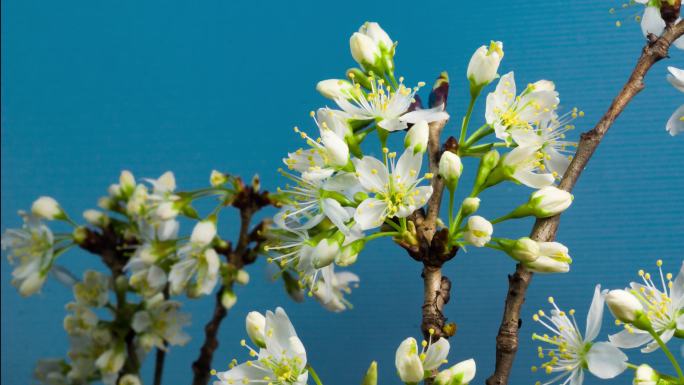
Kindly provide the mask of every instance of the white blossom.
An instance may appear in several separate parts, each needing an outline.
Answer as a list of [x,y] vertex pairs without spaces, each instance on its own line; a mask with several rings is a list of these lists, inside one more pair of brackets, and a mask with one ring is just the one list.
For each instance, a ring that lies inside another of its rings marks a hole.
[[435,378],[434,385],[467,385],[474,379],[476,372],[476,364],[473,358],[468,360],[462,361],[451,367],[440,372]]
[[[647,0],[635,0],[635,2],[646,5],[644,12],[641,18],[641,29],[645,38],[651,33],[659,37],[663,32],[666,26],[666,24],[661,15],[660,7],[654,4],[660,4]],[[673,42],[674,46],[680,49],[684,49],[684,38],[680,37]],[[675,23],[676,23],[680,20],[678,19]]]
[[136,338],[145,351],[149,351],[154,347],[164,350],[166,350],[166,342],[170,345],[185,345],[190,339],[189,335],[181,329],[190,323],[190,314],[180,313],[181,302],[165,300],[162,293],[158,294],[146,300],[144,309],[139,311],[134,314],[131,326],[137,334]]
[[352,288],[358,286],[359,278],[357,275],[347,271],[339,272],[334,272],[334,265],[331,264],[321,269],[322,278],[317,284],[313,292],[313,296],[328,310],[335,312],[340,312],[352,307],[351,303],[344,298],[344,294],[350,294]]
[[424,178],[418,178],[422,163],[422,154],[415,154],[407,149],[395,163],[396,153],[386,153],[384,163],[373,157],[367,155],[361,159],[355,159],[354,163],[361,186],[374,196],[366,198],[357,208],[353,218],[362,230],[378,227],[388,218],[396,217],[403,218],[408,216],[417,209],[426,204],[432,193],[432,186],[417,186]]
[[[582,334],[575,318],[575,311],[571,310],[567,312],[559,309],[553,298],[548,298],[553,307],[550,317],[540,310],[532,319],[540,323],[550,331],[551,335],[533,334],[533,339],[548,344],[546,348],[539,346],[538,351],[540,358],[549,357],[548,361],[544,362],[539,369],[555,376],[543,384],[549,384],[560,382],[564,384],[581,385],[584,379],[584,371],[587,370],[595,376],[601,379],[608,379],[616,377],[626,369],[627,356],[608,342],[593,342],[600,332],[606,291],[602,291],[597,284],[587,317],[585,333]],[[533,371],[538,370],[534,366]]]
[[504,56],[503,47],[503,43],[499,41],[492,41],[488,47],[483,45],[477,49],[470,59],[467,70],[467,76],[473,87],[481,87],[488,84],[497,77],[497,73],[500,63]]
[[33,202],[31,209],[32,214],[42,219],[51,220],[66,216],[58,203],[54,198],[46,196],[42,196]]
[[520,146],[515,148],[504,156],[501,162],[501,166],[505,175],[531,188],[541,188],[552,184],[554,180],[554,174],[546,172],[542,161],[544,154],[535,146]]
[[7,229],[1,239],[1,246],[3,250],[9,250],[8,257],[9,262],[18,265],[12,272],[12,283],[22,295],[29,296],[39,291],[46,279],[54,258],[54,239],[51,230],[37,218],[20,212],[24,222],[22,229]]
[[558,95],[552,82],[541,80],[529,85],[523,91],[520,95],[516,95],[516,86],[513,72],[509,72],[501,77],[494,92],[487,95],[485,116],[487,124],[495,130],[496,137],[502,140],[509,140],[511,130],[527,128],[532,128],[532,123],[542,121],[552,120],[556,115],[555,110],[559,102]]
[[432,337],[434,330],[430,330],[430,338],[422,344],[421,350],[419,352],[417,342],[414,338],[410,337],[401,342],[397,350],[395,356],[395,363],[399,376],[404,383],[416,383],[423,380],[425,372],[429,372],[436,369],[445,362],[450,348],[449,342],[445,339],[440,337],[437,341],[433,342]]
[[219,381],[215,381],[213,385],[254,384],[271,383],[275,385],[306,385],[308,378],[308,371],[306,370],[307,358],[305,349],[283,308],[278,307],[275,312],[267,311],[265,317],[265,330],[264,335],[265,347],[260,349],[250,348],[243,339],[240,343],[249,349],[250,355],[256,359],[234,366],[231,363],[231,367],[228,371],[216,373]]
[[[677,108],[666,124],[666,129],[673,137],[684,130],[684,104]],[[684,70],[669,66],[668,69],[669,73],[666,79],[678,90],[684,93]],[[684,42],[684,39],[681,38],[676,41],[680,41]]]
[[490,241],[493,231],[493,227],[491,223],[481,216],[472,216],[468,218],[465,234],[463,234],[465,241],[477,247],[483,247]]
[[84,273],[83,281],[75,283],[73,287],[74,296],[79,304],[92,307],[101,307],[107,304],[109,297],[110,278],[106,275],[93,270],[89,270]]
[[[644,312],[653,328],[663,341],[667,343],[677,331],[684,331],[684,263],[675,279],[671,273],[664,274],[662,270],[662,261],[658,261],[659,273],[655,281],[659,279],[661,285],[657,286],[650,274],[640,269],[639,273],[643,283],[632,282],[624,292],[631,296],[628,300],[632,307],[638,309],[646,309]],[[611,342],[616,346],[623,348],[634,348],[643,346],[642,352],[649,353],[658,349],[658,345],[647,331],[634,328],[627,324],[626,329],[616,334],[609,336]],[[630,314],[620,314],[624,318],[629,318]]]

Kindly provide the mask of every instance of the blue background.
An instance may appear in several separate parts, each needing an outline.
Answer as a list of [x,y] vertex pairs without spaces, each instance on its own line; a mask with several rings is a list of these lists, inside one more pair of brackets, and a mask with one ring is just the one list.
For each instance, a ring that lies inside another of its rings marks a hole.
[[[353,63],[348,52],[348,36],[366,20],[378,20],[399,44],[396,59],[399,73],[410,83],[431,82],[443,69],[451,73],[452,87],[448,110],[454,116],[446,131],[455,134],[467,101],[465,70],[473,49],[494,39],[505,41],[505,56],[500,73],[514,69],[521,85],[543,78],[555,80],[564,108],[581,107],[587,116],[576,123],[581,131],[593,126],[628,75],[643,43],[639,27],[633,20],[636,8],[610,15],[608,9],[620,2],[573,1],[403,2],[275,2],[210,0],[198,2],[141,1],[58,1],[12,0],[2,1],[2,229],[21,225],[15,211],[28,208],[38,195],[54,195],[73,217],[91,207],[124,168],[138,176],[155,177],[167,170],[174,170],[181,190],[204,187],[213,168],[249,177],[258,172],[270,190],[283,181],[275,173],[285,152],[301,145],[291,128],[295,125],[312,129],[307,112],[328,102],[313,90],[317,80],[341,76]],[[531,316],[551,294],[563,305],[585,315],[596,282],[615,289],[634,279],[639,268],[653,269],[658,257],[674,272],[684,256],[684,200],[683,137],[671,138],[664,130],[665,122],[683,97],[665,82],[666,63],[659,63],[647,77],[647,86],[612,128],[576,188],[574,205],[563,217],[559,239],[570,247],[575,261],[569,274],[535,277],[524,311],[521,345],[511,384],[532,383],[545,375],[530,376],[529,367],[537,363],[536,346],[527,338],[540,328],[531,322]],[[225,369],[231,358],[247,358],[238,342],[244,335],[243,322],[246,312],[285,306],[307,347],[309,358],[327,385],[357,384],[371,360],[379,360],[381,383],[399,383],[394,370],[394,349],[403,338],[419,335],[422,284],[419,266],[389,241],[380,240],[368,247],[352,270],[361,276],[362,284],[350,297],[356,308],[342,314],[328,313],[311,300],[295,305],[278,284],[269,283],[263,261],[249,268],[253,283],[238,290],[239,301],[222,326],[214,368]],[[444,270],[453,282],[452,297],[445,314],[460,327],[452,343],[451,363],[474,356],[478,364],[478,384],[492,372],[496,334],[506,289],[506,275],[514,269],[513,261],[489,249],[460,253]],[[71,292],[51,280],[39,295],[23,300],[10,284],[11,267],[2,259],[2,383],[27,384],[37,358],[64,355],[68,342],[61,324]],[[191,301],[185,309],[193,313],[192,340],[186,347],[174,347],[166,361],[166,384],[187,384],[214,298]],[[530,190],[508,184],[483,196],[482,216],[498,216],[511,208],[510,197],[522,200]],[[76,271],[101,266],[94,257],[78,251],[63,256],[60,262]],[[522,221],[496,227],[498,236],[526,236],[532,222]],[[225,214],[219,232],[227,239],[235,232],[235,225]],[[684,65],[682,52],[673,52],[669,64]],[[151,382],[151,355],[145,364],[145,381]],[[477,107],[473,125],[482,121],[483,101]],[[602,336],[615,329],[607,315]],[[631,384],[629,372],[614,383]],[[649,357],[668,369],[658,353]],[[630,351],[634,363],[641,358]]]

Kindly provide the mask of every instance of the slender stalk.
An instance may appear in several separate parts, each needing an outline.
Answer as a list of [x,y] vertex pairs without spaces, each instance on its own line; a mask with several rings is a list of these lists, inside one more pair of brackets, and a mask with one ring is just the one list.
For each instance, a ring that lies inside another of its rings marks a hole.
[[467,139],[464,144],[466,148],[470,148],[474,144],[481,139],[494,132],[494,130],[487,124],[485,124],[479,128],[472,134]]
[[669,359],[678,375],[679,383],[684,383],[684,374],[679,364],[674,356],[655,330],[651,328],[648,332],[652,336],[666,356]]
[[[559,187],[567,191],[571,191],[603,138],[618,116],[635,96],[644,88],[644,77],[655,63],[668,56],[668,51],[671,43],[684,34],[684,20],[668,26],[659,38],[649,34],[649,41],[645,46],[629,78],[606,112],[593,129],[581,135],[581,139],[578,145],[576,153],[560,183]],[[519,263],[515,273],[509,276],[509,284],[500,327],[496,340],[496,360],[495,371],[486,381],[487,385],[506,385],[508,381],[518,347],[518,335],[520,326],[521,310],[527,290],[532,278],[532,273]],[[559,223],[560,217],[556,216],[549,218],[537,220],[531,233],[530,238],[540,241],[551,241],[555,238]]]
[[459,145],[464,145],[465,143],[468,125],[474,108],[474,105],[479,93],[471,95],[469,105],[466,114],[463,119],[462,124],[461,130],[459,138]]
[[311,375],[311,376],[316,384],[317,385],[323,385],[319,377],[311,365],[307,365],[307,369]]

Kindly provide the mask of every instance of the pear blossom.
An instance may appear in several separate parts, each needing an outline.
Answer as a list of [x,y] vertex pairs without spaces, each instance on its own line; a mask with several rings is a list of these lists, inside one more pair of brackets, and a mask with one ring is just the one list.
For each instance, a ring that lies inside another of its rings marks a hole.
[[246,325],[246,329],[247,333],[251,340],[254,344],[261,348],[265,348],[265,333],[266,319],[260,312],[252,311],[248,313],[245,321]]
[[472,216],[468,219],[465,233],[463,235],[465,241],[477,247],[482,247],[490,241],[493,231],[493,227],[491,223],[481,216]]
[[[664,274],[662,270],[662,261],[658,261],[659,272],[655,282],[650,274],[640,269],[639,274],[643,283],[632,282],[625,291],[638,301],[634,304],[642,308],[652,327],[666,344],[676,332],[684,331],[684,262],[676,277],[669,273]],[[625,324],[626,329],[618,333],[609,336],[610,341],[617,347],[626,348],[642,347],[641,351],[646,354],[657,350],[659,346],[648,332]],[[660,285],[655,285],[659,277]]]
[[158,222],[152,222],[141,220],[138,223],[139,234],[143,243],[136,248],[133,255],[124,268],[123,270],[131,273],[129,280],[130,285],[145,297],[150,297],[160,292],[165,286],[168,281],[166,271],[155,264],[169,257],[174,252],[179,229],[179,222],[174,219]]
[[[549,344],[547,348],[538,347],[540,358],[549,357],[548,361],[542,363],[539,369],[555,376],[544,384],[560,382],[564,384],[580,385],[583,383],[585,369],[600,379],[614,378],[627,368],[627,356],[617,348],[607,342],[594,342],[600,331],[606,291],[602,291],[597,284],[587,317],[585,333],[583,335],[576,321],[574,308],[567,312],[560,309],[556,304],[553,298],[549,297],[549,301],[553,306],[550,317],[541,310],[533,316],[534,321],[538,322],[548,329],[551,334],[533,334],[533,340]],[[538,367],[533,367],[532,371],[537,371]]]
[[426,151],[427,147],[428,140],[429,134],[429,127],[427,121],[421,120],[414,124],[408,131],[405,137],[404,144],[405,148],[409,148],[413,150],[414,153],[422,153]]
[[174,194],[176,187],[175,177],[173,173],[168,171],[156,179],[146,179],[146,181],[152,185],[152,192],[148,197],[152,204],[153,213],[153,217],[162,221],[174,219],[179,213],[178,201],[180,197]]
[[359,278],[357,275],[347,271],[339,272],[334,272],[334,265],[331,264],[321,269],[322,278],[313,292],[313,296],[328,310],[335,312],[340,312],[352,307],[351,303],[344,298],[345,293],[350,294],[352,288],[358,286]]
[[414,100],[415,93],[425,84],[420,82],[417,88],[407,88],[401,81],[396,90],[385,84],[385,80],[370,76],[371,91],[367,95],[361,94],[355,95],[351,98],[338,98],[334,100],[344,112],[348,114],[350,119],[362,121],[375,121],[379,127],[387,131],[396,131],[406,129],[409,123],[415,124],[421,121],[430,122],[448,119],[449,115],[444,110],[444,104],[430,109],[407,112]]
[[397,350],[395,356],[395,363],[399,376],[404,383],[416,383],[423,380],[425,373],[437,369],[445,362],[449,352],[450,346],[448,340],[441,337],[435,342],[431,341],[435,330],[430,330],[430,336],[428,341],[423,341],[421,350],[419,352],[417,342],[414,338],[410,337],[401,342]]
[[567,169],[577,146],[576,142],[566,140],[566,132],[574,130],[575,126],[571,124],[574,119],[580,116],[584,116],[584,112],[574,108],[573,110],[559,117],[554,116],[548,119],[540,120],[532,123],[528,126],[510,129],[510,136],[517,145],[525,147],[534,147],[539,151],[540,162],[549,170],[556,179],[560,179]]
[[138,342],[146,352],[155,347],[166,351],[166,346],[165,342],[171,345],[185,345],[190,339],[189,335],[181,329],[190,323],[190,315],[179,312],[181,302],[165,300],[162,293],[158,294],[146,300],[144,309],[139,311],[134,314],[131,326],[137,334]]
[[92,307],[102,307],[107,304],[109,295],[110,278],[104,274],[93,270],[89,270],[84,273],[83,281],[75,283],[73,287],[74,296],[79,304]]
[[21,229],[7,229],[1,239],[1,246],[3,250],[9,250],[8,259],[11,264],[19,263],[12,273],[12,283],[22,295],[29,296],[39,291],[46,279],[54,258],[54,237],[50,229],[37,218],[20,211],[24,223]]
[[95,312],[90,309],[84,304],[71,302],[64,307],[71,312],[63,319],[63,326],[66,332],[70,335],[88,335],[97,327],[99,319]]
[[[661,35],[665,29],[666,23],[662,17],[661,14],[659,2],[655,2],[647,0],[633,0],[637,3],[646,5],[644,12],[641,18],[641,29],[645,38],[651,33],[657,36]],[[684,49],[684,38],[680,37],[673,42],[674,46],[680,49]],[[678,19],[675,23],[676,23],[680,20]]]
[[337,98],[349,98],[353,93],[357,92],[353,84],[346,80],[340,79],[326,79],[318,82],[316,86],[316,90],[322,95],[327,98],[333,100]]
[[319,224],[323,219],[327,218],[344,233],[350,232],[347,224],[353,216],[354,208],[343,206],[340,200],[350,202],[351,194],[359,183],[352,173],[339,173],[326,179],[313,180],[302,178],[283,172],[283,174],[298,184],[284,189],[278,189],[278,193],[285,194],[291,203],[286,205],[276,215],[273,221],[281,223],[282,227],[297,230],[309,229]]
[[220,263],[219,257],[216,251],[212,248],[199,248],[189,245],[179,249],[178,255],[180,260],[173,265],[169,273],[168,278],[171,293],[177,295],[187,288],[190,296],[206,295],[210,294],[218,282]]
[[[684,105],[681,105],[673,114],[668,121],[666,125],[666,129],[673,137],[684,130]],[[684,93],[684,70],[669,66],[667,70],[671,73],[667,75],[667,80],[678,90]],[[678,41],[684,41],[681,37]]]
[[516,85],[513,71],[501,76],[494,92],[487,95],[485,117],[488,125],[494,129],[497,138],[508,141],[510,140],[510,131],[516,129],[531,128],[533,122],[552,120],[556,115],[555,110],[559,102],[558,94],[555,90],[555,86],[551,81],[541,80],[527,86],[520,95],[516,96]]
[[571,205],[573,198],[572,194],[566,191],[553,186],[546,186],[531,194],[528,204],[529,208],[534,215],[539,218],[545,218],[559,214],[566,210]]
[[[402,218],[407,217],[417,209],[426,204],[432,193],[432,186],[417,186],[424,178],[418,178],[422,163],[422,154],[415,154],[407,149],[395,163],[396,153],[389,153],[385,150],[385,159],[384,163],[373,157],[367,155],[361,159],[355,159],[354,163],[361,186],[368,192],[374,194],[359,204],[354,215],[355,220],[362,230],[366,230],[380,226],[388,218],[397,217]],[[432,176],[426,174],[427,178]]]
[[265,315],[264,336],[264,347],[257,350],[247,345],[244,339],[240,344],[248,348],[254,360],[237,365],[232,364],[229,370],[217,373],[218,380],[213,385],[252,384],[270,383],[284,385],[306,385],[308,378],[308,372],[306,368],[307,358],[305,349],[283,308],[277,307],[275,312],[267,311]]
[[96,359],[95,364],[100,371],[104,374],[114,374],[119,372],[122,368],[125,362],[127,355],[123,342],[118,342],[105,351]]
[[321,108],[316,112],[311,114],[319,130],[320,138],[315,140],[295,126],[295,130],[306,142],[310,148],[306,150],[301,148],[291,153],[283,160],[289,170],[295,170],[301,173],[304,180],[318,181],[330,177],[335,170],[345,167],[349,160],[349,147],[344,138],[351,134],[351,130],[345,121],[345,113],[325,108]]
[[504,156],[501,161],[502,170],[505,175],[531,188],[540,188],[551,185],[554,181],[554,174],[546,172],[546,169],[542,162],[544,155],[537,146],[520,146],[515,148]]

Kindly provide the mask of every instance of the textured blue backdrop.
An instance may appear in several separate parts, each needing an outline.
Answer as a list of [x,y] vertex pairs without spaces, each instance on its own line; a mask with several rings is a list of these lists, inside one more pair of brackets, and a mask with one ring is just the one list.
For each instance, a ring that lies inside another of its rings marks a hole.
[[[422,80],[429,83],[444,69],[453,77],[449,111],[455,118],[462,115],[467,94],[464,73],[471,52],[491,39],[504,40],[506,53],[501,71],[514,69],[521,85],[544,77],[555,81],[564,107],[581,106],[587,117],[577,123],[583,131],[597,120],[628,74],[643,42],[636,22],[626,22],[618,29],[607,9],[620,3],[611,1],[506,1],[342,2],[172,1],[12,1],[2,1],[2,229],[21,224],[15,213],[43,193],[56,197],[73,215],[91,207],[124,167],[139,176],[154,176],[173,169],[182,188],[204,187],[213,167],[246,176],[259,172],[269,189],[279,182],[275,171],[284,152],[299,144],[290,127],[309,124],[308,111],[326,102],[313,91],[317,80],[339,76],[353,63],[348,52],[348,36],[365,20],[379,21],[398,42],[398,71],[412,83]],[[595,282],[621,288],[642,266],[651,268],[658,257],[674,270],[684,256],[683,137],[670,138],[663,124],[683,98],[664,81],[665,64],[657,64],[647,79],[648,88],[634,100],[607,137],[575,190],[575,205],[564,217],[558,239],[570,246],[575,261],[571,274],[535,278],[524,311],[522,340],[512,384],[534,383],[528,368],[538,361],[529,336],[536,328],[529,319],[551,293],[563,304],[585,313]],[[381,383],[398,383],[393,363],[395,346],[405,337],[418,334],[422,289],[419,266],[389,242],[379,240],[366,250],[353,270],[362,277],[361,287],[350,297],[356,308],[342,314],[329,314],[312,301],[296,305],[283,294],[280,286],[268,283],[263,262],[250,267],[253,283],[238,290],[239,302],[222,326],[214,367],[222,370],[233,357],[245,358],[238,342],[243,336],[243,318],[249,310],[285,306],[301,335],[313,363],[327,385],[357,384],[371,359],[379,359]],[[478,361],[478,383],[492,371],[495,339],[508,274],[515,267],[508,258],[486,249],[460,255],[444,269],[454,284],[446,315],[460,326],[452,345],[451,362],[473,356]],[[9,264],[2,260],[2,384],[26,384],[39,357],[64,355],[67,345],[61,322],[70,291],[51,281],[38,296],[23,300],[11,286]],[[191,362],[196,356],[202,327],[214,301],[207,298],[187,305],[193,316],[191,344],[171,350],[165,375],[169,384],[189,383]],[[512,185],[484,197],[482,212],[487,216],[504,213],[508,195],[523,197],[527,190]],[[93,257],[76,251],[61,261],[77,271],[97,263]],[[521,235],[529,232],[530,221],[501,227],[500,234]],[[226,237],[236,227],[226,219],[219,230]],[[674,51],[672,63],[682,65],[683,53]],[[636,8],[618,15],[623,20],[632,18]],[[476,119],[482,119],[483,104],[477,105]],[[632,378],[626,375],[615,383],[628,384]],[[150,359],[144,367],[149,381]]]

